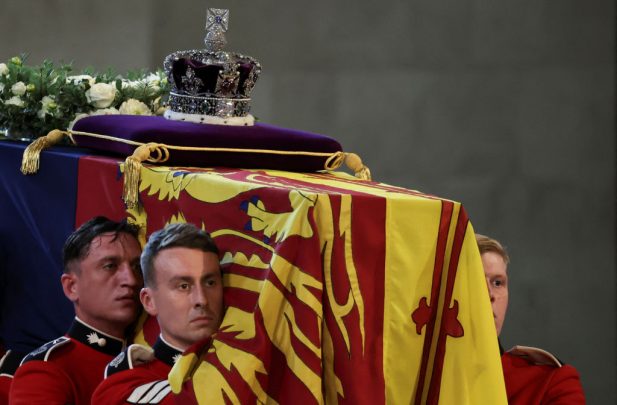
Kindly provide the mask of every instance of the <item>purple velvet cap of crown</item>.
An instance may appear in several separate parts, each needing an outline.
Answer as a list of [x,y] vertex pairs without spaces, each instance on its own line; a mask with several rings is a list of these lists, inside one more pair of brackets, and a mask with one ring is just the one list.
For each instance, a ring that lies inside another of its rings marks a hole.
[[[175,87],[180,93],[204,95],[210,94],[215,95],[219,73],[224,70],[224,66],[213,64],[209,64],[188,58],[180,58],[172,63],[171,73]],[[244,63],[238,63],[236,70],[239,75],[237,86],[233,90],[233,95],[237,95],[241,97],[249,97],[252,86],[245,89],[245,83],[252,72],[256,69],[254,64],[249,61],[244,61]],[[195,76],[199,81],[200,85],[196,86],[194,90],[185,88],[185,83],[182,78],[186,77],[188,68],[192,69]]]
[[[200,124],[170,120],[157,116],[117,115],[101,115],[82,118],[74,124],[73,130],[110,136],[145,143],[152,142],[178,146],[248,149],[266,149],[273,150],[335,153],[342,150],[340,143],[334,139],[323,135],[279,127],[258,122],[253,126],[233,126]],[[230,152],[191,151],[170,150],[170,159],[163,164],[174,166],[222,167],[275,169],[289,171],[308,172],[323,170],[327,157],[311,156],[296,156],[256,153]],[[74,138],[78,145],[125,156],[131,155],[136,147],[124,143],[75,134]]]

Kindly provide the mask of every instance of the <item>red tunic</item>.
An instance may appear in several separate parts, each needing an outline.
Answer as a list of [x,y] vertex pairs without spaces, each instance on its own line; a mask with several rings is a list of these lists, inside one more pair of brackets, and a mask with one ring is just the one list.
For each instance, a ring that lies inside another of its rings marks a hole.
[[9,391],[11,384],[12,380],[12,376],[0,375],[0,405],[7,405],[8,403],[9,395]]
[[557,363],[552,365],[538,364],[531,359],[507,352],[502,355],[502,363],[508,400],[509,405],[574,405],[585,404],[585,399],[578,372],[574,367]]
[[105,367],[124,346],[124,342],[95,330],[76,319],[66,337],[59,338],[30,353],[24,360],[15,374],[10,391],[10,405],[55,405],[63,405],[67,404],[78,405],[89,405],[93,391],[102,380]]
[[10,350],[4,354],[0,360],[0,405],[7,405],[9,400],[9,392],[13,377],[20,363],[25,355],[25,353],[20,353]]
[[175,404],[167,378],[173,364],[175,356],[179,356],[181,352],[165,344],[160,338],[154,346],[154,352],[149,359],[140,358],[147,363],[134,365],[135,357],[131,352],[135,345],[130,348],[128,353],[119,355],[108,367],[108,373],[112,367],[119,370],[110,375],[101,383],[92,396],[92,405],[119,405],[139,403],[150,404]]

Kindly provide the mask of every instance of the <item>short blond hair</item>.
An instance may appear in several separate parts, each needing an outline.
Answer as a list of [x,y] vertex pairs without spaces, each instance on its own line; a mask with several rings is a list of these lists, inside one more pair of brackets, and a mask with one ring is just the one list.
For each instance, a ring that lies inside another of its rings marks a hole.
[[500,242],[487,236],[480,234],[475,234],[477,244],[481,255],[485,253],[492,252],[497,254],[501,256],[505,263],[505,264],[509,264],[510,260],[507,252]]

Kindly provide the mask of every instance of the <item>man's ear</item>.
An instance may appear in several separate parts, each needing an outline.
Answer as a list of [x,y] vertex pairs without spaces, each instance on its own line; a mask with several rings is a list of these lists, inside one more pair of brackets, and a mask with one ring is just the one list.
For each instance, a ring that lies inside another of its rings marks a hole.
[[78,282],[77,278],[74,273],[64,273],[61,277],[61,282],[64,294],[71,301],[75,303],[79,300]]
[[149,315],[153,316],[157,316],[158,312],[157,310],[155,301],[153,297],[151,288],[147,287],[143,287],[140,292],[140,300],[145,310]]

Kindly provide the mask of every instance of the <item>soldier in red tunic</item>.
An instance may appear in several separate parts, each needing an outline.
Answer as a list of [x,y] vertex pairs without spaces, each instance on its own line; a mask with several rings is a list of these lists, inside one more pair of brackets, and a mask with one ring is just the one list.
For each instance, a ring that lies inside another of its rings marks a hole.
[[[563,364],[551,354],[541,349],[521,346],[516,346],[504,354],[500,344],[502,355],[502,363],[507,394],[509,404],[522,405],[574,405],[585,404],[585,399],[578,372],[574,367]],[[507,269],[509,258],[503,246],[496,240],[477,234],[476,238],[480,251],[488,287],[498,336],[502,328],[508,304],[508,278]]]
[[224,313],[222,279],[220,270],[218,249],[209,234],[190,224],[173,224],[151,235],[142,255],[141,262],[145,287],[141,291],[140,298],[145,310],[152,316],[156,316],[162,332],[152,350],[141,345],[133,345],[110,363],[106,370],[106,379],[99,385],[92,398],[92,404],[112,404],[147,403],[169,404],[174,403],[167,377],[175,361],[190,345],[207,340],[214,334],[220,325]]
[[26,356],[15,374],[10,391],[10,404],[72,404],[76,405],[89,404],[92,393],[103,378],[105,366],[125,347],[125,334],[136,318],[139,310],[138,292],[142,284],[139,262],[141,249],[137,237],[137,228],[124,222],[115,222],[103,217],[96,217],[83,225],[67,238],[64,248],[64,274],[60,277],[65,296],[74,303],[76,317],[67,334],[52,341],[35,350]]

